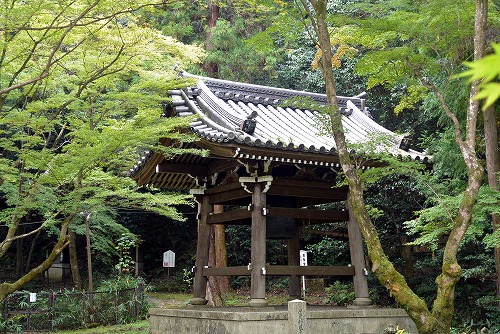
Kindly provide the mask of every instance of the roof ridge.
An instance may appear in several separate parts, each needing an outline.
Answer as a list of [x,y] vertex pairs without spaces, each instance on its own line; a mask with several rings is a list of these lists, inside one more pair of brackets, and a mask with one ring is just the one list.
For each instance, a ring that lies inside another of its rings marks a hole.
[[[195,75],[182,71],[178,75],[183,76],[197,78],[203,81],[206,86],[212,91],[215,96],[224,100],[230,100],[254,103],[265,105],[282,103],[295,97],[299,96],[309,98],[315,102],[323,105],[327,105],[326,94],[314,93],[305,91],[301,91],[254,84],[244,83]],[[346,96],[337,96],[340,108],[347,108],[347,101],[351,101],[356,107],[363,111],[365,108],[365,99],[355,96],[350,97]]]

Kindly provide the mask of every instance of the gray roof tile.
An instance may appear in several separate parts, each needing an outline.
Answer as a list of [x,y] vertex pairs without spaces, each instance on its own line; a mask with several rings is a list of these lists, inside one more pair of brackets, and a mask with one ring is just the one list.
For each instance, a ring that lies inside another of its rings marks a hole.
[[[295,97],[307,98],[324,105],[326,101],[326,95],[227,81],[196,76],[199,80],[196,87],[191,87],[184,92],[172,91],[177,116],[195,115],[200,117],[191,123],[191,130],[199,136],[207,140],[219,143],[233,143],[251,146],[273,148],[283,150],[332,154],[336,153],[334,138],[320,129],[319,112],[292,106],[287,101]],[[364,100],[358,97],[338,97],[343,116],[342,121],[348,143],[354,144],[368,142],[378,136],[384,136],[384,144],[378,148],[395,155],[408,156],[413,159],[427,160],[429,156],[411,149],[406,151],[399,148],[403,135],[397,135],[381,126],[368,116]],[[253,133],[245,133],[239,129],[242,122],[256,113],[257,124]],[[182,75],[191,76],[183,72]]]

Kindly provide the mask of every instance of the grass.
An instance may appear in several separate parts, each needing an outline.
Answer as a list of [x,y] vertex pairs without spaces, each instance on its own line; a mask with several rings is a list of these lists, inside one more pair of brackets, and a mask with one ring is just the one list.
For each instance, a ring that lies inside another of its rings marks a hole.
[[191,298],[192,298],[192,294],[173,293],[167,292],[147,292],[147,294],[153,304],[164,304],[169,306],[181,306],[186,305]]
[[149,323],[149,319],[144,320],[129,324],[108,326],[99,326],[94,328],[73,330],[69,331],[57,331],[58,334],[106,334],[110,333],[133,334],[138,334],[149,333],[149,329],[150,327]]

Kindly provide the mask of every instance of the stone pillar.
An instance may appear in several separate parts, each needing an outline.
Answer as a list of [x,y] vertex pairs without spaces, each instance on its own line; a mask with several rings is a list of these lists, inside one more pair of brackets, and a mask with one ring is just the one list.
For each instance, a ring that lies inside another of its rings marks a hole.
[[365,306],[373,304],[369,296],[368,286],[366,277],[367,271],[364,256],[362,236],[357,222],[352,211],[350,209],[349,198],[346,203],[347,208],[349,211],[349,220],[347,225],[348,229],[349,244],[350,250],[351,261],[355,268],[355,276],[353,276],[355,296],[354,305],[359,306]]
[[306,307],[306,302],[301,300],[293,300],[288,302],[288,334],[308,334],[307,326]]
[[266,255],[266,219],[263,210],[266,206],[266,195],[263,191],[261,183],[255,183],[252,195],[252,212],[251,235],[251,299],[248,305],[256,307],[266,306],[267,302],[265,298],[265,287],[266,279],[265,275]]
[[203,268],[208,265],[210,237],[210,228],[207,222],[207,218],[212,208],[209,202],[208,196],[203,195],[198,206],[198,229],[197,246],[195,266],[195,272],[193,292],[193,299],[191,299],[190,304],[195,305],[206,305],[207,303],[206,295],[207,277],[203,275]]
[[[295,239],[288,239],[288,266],[300,266],[300,240],[299,229],[297,225],[296,230]],[[289,278],[289,295],[290,299],[300,299],[301,295],[300,276],[298,275],[291,275]]]

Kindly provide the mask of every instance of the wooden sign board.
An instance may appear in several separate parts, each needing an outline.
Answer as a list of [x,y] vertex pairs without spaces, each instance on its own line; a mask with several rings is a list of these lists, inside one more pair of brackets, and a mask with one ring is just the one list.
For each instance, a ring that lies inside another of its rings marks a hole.
[[169,251],[163,253],[163,267],[169,268],[174,267],[175,267],[175,254],[173,251],[169,250]]
[[308,266],[307,255],[307,251],[303,250],[300,250],[300,266]]

